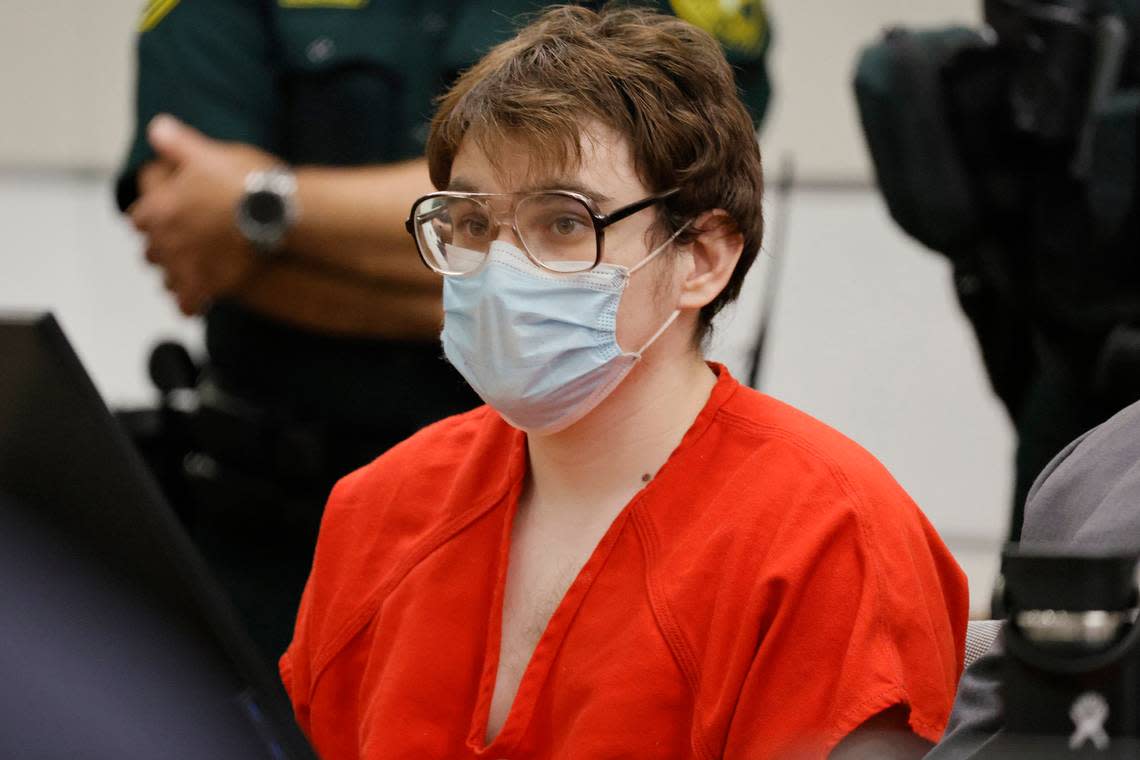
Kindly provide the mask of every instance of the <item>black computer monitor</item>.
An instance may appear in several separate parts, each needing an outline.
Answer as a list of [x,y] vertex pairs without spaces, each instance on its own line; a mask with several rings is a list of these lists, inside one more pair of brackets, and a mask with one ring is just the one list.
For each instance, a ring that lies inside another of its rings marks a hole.
[[169,758],[316,758],[294,721],[273,667],[260,658],[230,605],[131,444],[106,407],[55,320],[48,314],[0,317],[0,757]]

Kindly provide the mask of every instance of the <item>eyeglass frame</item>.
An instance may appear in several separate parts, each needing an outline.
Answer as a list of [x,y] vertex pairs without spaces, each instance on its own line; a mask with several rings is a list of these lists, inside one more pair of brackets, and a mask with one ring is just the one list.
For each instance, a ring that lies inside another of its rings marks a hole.
[[[442,197],[469,198],[478,201],[482,199],[513,196],[559,195],[579,201],[586,207],[592,221],[595,235],[595,261],[586,269],[569,272],[551,267],[541,261],[530,250],[518,229],[514,212],[517,202],[511,206],[511,229],[528,259],[544,270],[559,274],[574,274],[593,270],[601,263],[604,253],[604,230],[613,224],[673,196],[681,190],[677,187],[649,196],[621,207],[608,214],[601,214],[594,199],[578,191],[553,189],[519,193],[489,193],[458,191],[436,191],[422,196],[414,200],[404,227],[412,237],[422,262],[432,271],[443,276],[467,276],[482,269],[482,264],[469,272],[450,273],[439,270],[429,262],[416,231],[415,210],[420,204],[433,198]],[[496,236],[501,225],[496,214],[490,213],[491,218],[495,221]]]

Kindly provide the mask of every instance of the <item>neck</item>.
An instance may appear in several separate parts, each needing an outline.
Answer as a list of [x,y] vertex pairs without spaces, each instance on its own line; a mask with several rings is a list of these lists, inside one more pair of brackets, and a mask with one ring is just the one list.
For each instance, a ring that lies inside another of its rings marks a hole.
[[623,504],[652,478],[678,444],[705,404],[716,381],[715,375],[694,351],[681,362],[675,356],[656,363],[648,352],[616,390],[594,410],[572,426],[556,434],[528,437],[529,471],[528,491],[534,499],[564,509],[582,510],[601,509],[617,501]]

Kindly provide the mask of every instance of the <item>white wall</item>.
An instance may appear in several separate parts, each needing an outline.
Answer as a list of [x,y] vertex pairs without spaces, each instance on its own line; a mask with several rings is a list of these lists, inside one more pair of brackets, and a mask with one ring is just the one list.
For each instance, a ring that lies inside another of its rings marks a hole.
[[133,33],[144,0],[0,0],[0,167],[106,169],[118,161],[127,141],[133,79]]
[[[770,168],[792,155],[800,176],[812,184],[793,193],[786,231],[785,265],[765,367],[763,388],[838,427],[882,459],[928,514],[970,575],[976,611],[985,610],[1003,530],[1011,478],[1011,432],[985,381],[970,333],[954,302],[945,262],[906,239],[892,224],[870,185],[868,165],[849,87],[856,51],[889,23],[928,24],[974,21],[981,0],[768,0],[779,34],[771,63],[778,93],[762,141]],[[0,309],[46,307],[56,310],[104,394],[115,404],[146,402],[151,397],[143,369],[147,349],[159,336],[174,335],[199,345],[199,325],[180,317],[165,298],[159,280],[143,266],[137,240],[112,210],[110,172],[128,140],[132,29],[142,0],[0,0]],[[740,305],[727,315],[714,351],[742,376],[773,251],[770,247],[750,278]],[[768,198],[772,233],[779,226],[779,197]],[[848,184],[848,190],[820,190],[819,181]]]

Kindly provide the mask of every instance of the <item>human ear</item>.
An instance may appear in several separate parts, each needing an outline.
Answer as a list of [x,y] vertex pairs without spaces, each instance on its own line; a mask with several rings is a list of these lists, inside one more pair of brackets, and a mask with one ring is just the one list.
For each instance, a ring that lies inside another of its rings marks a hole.
[[735,223],[726,211],[718,209],[702,213],[692,224],[697,236],[689,244],[692,264],[681,285],[681,294],[678,306],[682,309],[699,310],[716,298],[727,285],[734,271],[743,249],[743,237]]

